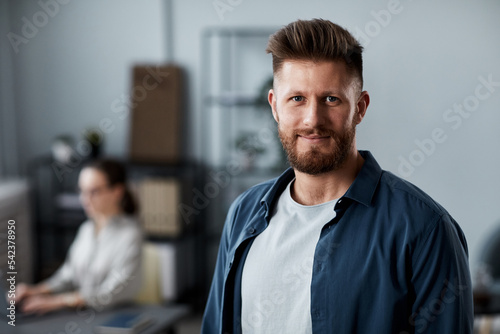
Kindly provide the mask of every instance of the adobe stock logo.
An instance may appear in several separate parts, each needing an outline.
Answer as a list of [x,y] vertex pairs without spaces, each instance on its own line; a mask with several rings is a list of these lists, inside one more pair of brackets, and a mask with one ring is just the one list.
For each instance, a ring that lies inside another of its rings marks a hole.
[[231,12],[243,2],[243,0],[216,0],[212,2],[212,4],[221,22],[222,21],[224,20],[224,16],[226,12]]
[[400,14],[403,11],[404,7],[399,0],[389,0],[386,9],[382,9],[377,11],[373,10],[370,13],[374,20],[367,21],[365,25],[363,30],[357,26],[353,34],[358,41],[365,47],[367,47],[373,39],[380,35],[383,29],[387,27],[391,23],[393,16]]
[[[409,324],[415,329],[413,333],[423,333],[434,332],[429,328],[448,308],[457,308],[456,302],[459,303],[464,294],[471,294],[471,290],[470,286],[462,284],[462,281],[457,278],[452,282],[447,279],[444,280],[442,288],[439,295],[432,299],[429,299],[426,304],[418,308],[418,310],[411,315],[408,320]],[[406,331],[403,331],[398,334],[410,334]],[[434,330],[437,329],[433,327]]]
[[[495,92],[497,87],[500,87],[500,81],[493,81],[493,75],[489,74],[486,79],[483,75],[478,77],[479,84],[475,88],[474,93],[464,98],[461,103],[454,103],[453,106],[444,111],[442,117],[443,121],[454,131],[458,130],[462,125],[464,120],[469,118],[473,115],[472,113],[478,109],[482,101],[486,100]],[[420,166],[432,155],[436,152],[438,145],[444,143],[448,138],[446,129],[441,127],[436,127],[431,132],[429,137],[421,140],[417,139],[413,140],[417,147],[406,156],[399,155],[399,161],[398,174],[403,177],[410,177],[419,165]]]
[[32,15],[31,20],[24,16],[20,19],[23,23],[20,34],[10,32],[6,35],[16,55],[20,50],[20,45],[30,43],[28,42],[37,36],[41,28],[45,27],[49,23],[50,19],[55,17],[60,11],[60,5],[67,5],[72,0],[41,0],[37,3],[40,8],[41,9]]

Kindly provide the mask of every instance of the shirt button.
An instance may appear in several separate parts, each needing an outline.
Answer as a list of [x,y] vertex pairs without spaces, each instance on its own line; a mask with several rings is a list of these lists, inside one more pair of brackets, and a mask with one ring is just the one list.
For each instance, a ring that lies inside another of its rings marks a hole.
[[254,234],[256,232],[255,228],[249,228],[248,231],[249,234]]
[[321,311],[316,309],[314,311],[313,309],[312,315],[316,318],[320,318],[321,316]]

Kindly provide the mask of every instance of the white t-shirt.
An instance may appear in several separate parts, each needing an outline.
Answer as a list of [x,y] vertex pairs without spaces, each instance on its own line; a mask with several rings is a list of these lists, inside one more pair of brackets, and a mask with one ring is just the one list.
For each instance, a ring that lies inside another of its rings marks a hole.
[[255,239],[250,249],[244,265],[242,279],[242,325],[243,333],[274,333],[312,333],[310,309],[310,290],[314,253],[323,226],[334,218],[336,214],[334,210],[336,200],[312,206],[306,206],[299,204],[292,199],[290,190],[293,180],[280,197],[268,227]]

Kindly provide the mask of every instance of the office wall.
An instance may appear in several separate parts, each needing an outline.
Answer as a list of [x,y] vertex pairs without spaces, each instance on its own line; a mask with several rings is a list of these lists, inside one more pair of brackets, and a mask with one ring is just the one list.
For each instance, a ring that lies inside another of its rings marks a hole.
[[[280,26],[299,18],[305,19],[319,17],[330,19],[350,29],[365,46],[365,88],[370,92],[372,101],[365,119],[358,129],[358,147],[371,150],[384,168],[403,176],[425,190],[446,207],[462,226],[470,245],[472,264],[476,261],[482,240],[500,221],[499,199],[500,176],[497,171],[500,159],[496,153],[500,138],[500,114],[497,110],[500,100],[500,48],[496,35],[499,30],[500,3],[492,0],[468,1],[443,0],[438,2],[424,1],[335,1],[195,0],[191,1],[171,0],[172,50],[166,48],[166,8],[161,0],[138,1],[126,0],[92,1],[58,0],[61,4],[58,13],[50,17],[26,44],[20,44],[18,53],[13,54],[16,114],[20,136],[19,148],[22,165],[38,154],[47,152],[53,137],[64,132],[77,136],[85,127],[98,125],[103,118],[109,118],[115,127],[105,144],[105,153],[121,156],[127,153],[129,118],[121,119],[111,108],[112,103],[129,92],[129,68],[135,62],[163,62],[168,54],[186,69],[189,88],[189,156],[200,157],[202,148],[201,96],[200,75],[201,70],[200,35],[207,26],[247,27]],[[30,22],[41,9],[38,1],[10,0],[10,28],[19,35],[27,17]]]
[[19,136],[19,149],[21,165],[25,167],[33,158],[41,154],[49,153],[51,143],[55,136],[66,134],[72,135],[77,143],[82,140],[82,131],[90,127],[97,127],[107,131],[103,149],[107,154],[122,156],[127,154],[130,117],[124,117],[131,86],[130,78],[131,66],[137,62],[146,63],[156,63],[165,61],[165,44],[164,8],[161,0],[148,0],[144,1],[124,0],[93,1],[67,0],[9,1],[11,31],[18,36],[11,35],[10,49],[14,66],[15,103]]
[[[450,211],[463,228],[469,243],[471,263],[474,267],[483,240],[494,227],[500,225],[500,175],[497,171],[500,159],[497,153],[500,142],[500,115],[497,111],[500,103],[500,44],[496,42],[496,34],[500,28],[500,2],[492,1],[402,1],[302,1],[230,0],[192,2],[177,0],[173,3],[175,16],[173,24],[174,34],[174,59],[189,69],[190,96],[200,96],[200,34],[206,26],[243,26],[247,27],[280,26],[299,18],[306,19],[319,17],[332,20],[346,27],[357,36],[365,47],[365,88],[371,95],[371,104],[364,122],[358,128],[358,148],[371,150],[384,168],[402,176],[424,189]],[[201,129],[200,100],[190,99],[193,125],[198,134]],[[201,145],[198,141],[193,154],[199,154]]]
[[[16,129],[11,125],[15,123],[15,113],[12,82],[13,81],[12,60],[8,38],[2,38],[0,41],[0,129],[0,177],[13,177],[19,175],[19,170],[17,152],[18,151]],[[9,17],[9,4],[5,1],[0,1],[0,36],[6,36],[10,30]]]

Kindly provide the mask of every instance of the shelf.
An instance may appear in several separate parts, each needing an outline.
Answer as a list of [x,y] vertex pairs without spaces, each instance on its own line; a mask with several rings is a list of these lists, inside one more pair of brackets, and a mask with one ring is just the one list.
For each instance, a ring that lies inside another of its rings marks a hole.
[[[80,203],[79,195],[76,191],[78,182],[78,176],[85,163],[83,162],[72,168],[70,173],[64,175],[63,182],[59,181],[55,172],[52,167],[53,161],[49,155],[35,159],[31,164],[30,175],[33,188],[34,217],[36,254],[35,267],[35,281],[45,278],[51,274],[63,262],[68,249],[82,223],[88,219]],[[146,180],[159,178],[164,179],[175,179],[180,183],[179,201],[191,203],[192,189],[202,187],[205,173],[204,167],[200,164],[189,161],[182,161],[176,164],[153,164],[122,159],[127,172],[130,185]],[[148,241],[175,243],[193,238],[202,240],[197,242],[190,251],[189,263],[196,267],[194,271],[200,271],[203,266],[203,225],[197,222],[203,221],[204,211],[190,218],[190,224],[186,225],[178,236],[149,235],[145,236]],[[197,272],[194,276],[196,281],[193,289],[197,289],[204,283],[200,281],[205,278]],[[178,224],[184,224],[182,217],[178,218],[182,221]]]
[[204,102],[209,105],[213,106],[234,107],[255,107],[257,108],[261,106],[257,103],[258,99],[258,96],[241,95],[232,93],[222,94],[218,96],[209,96],[205,97]]
[[[207,203],[206,213],[205,236],[207,267],[211,273],[216,260],[218,244],[228,208],[235,198],[249,187],[280,175],[286,167],[281,168],[283,155],[271,109],[267,102],[267,92],[272,84],[272,57],[265,52],[269,36],[277,31],[278,27],[258,28],[211,27],[205,30],[202,35],[200,58],[201,62],[202,136],[202,147],[203,161],[209,168],[206,185],[220,185],[211,193],[217,193]],[[227,180],[222,185],[211,179],[211,174],[224,172]]]

